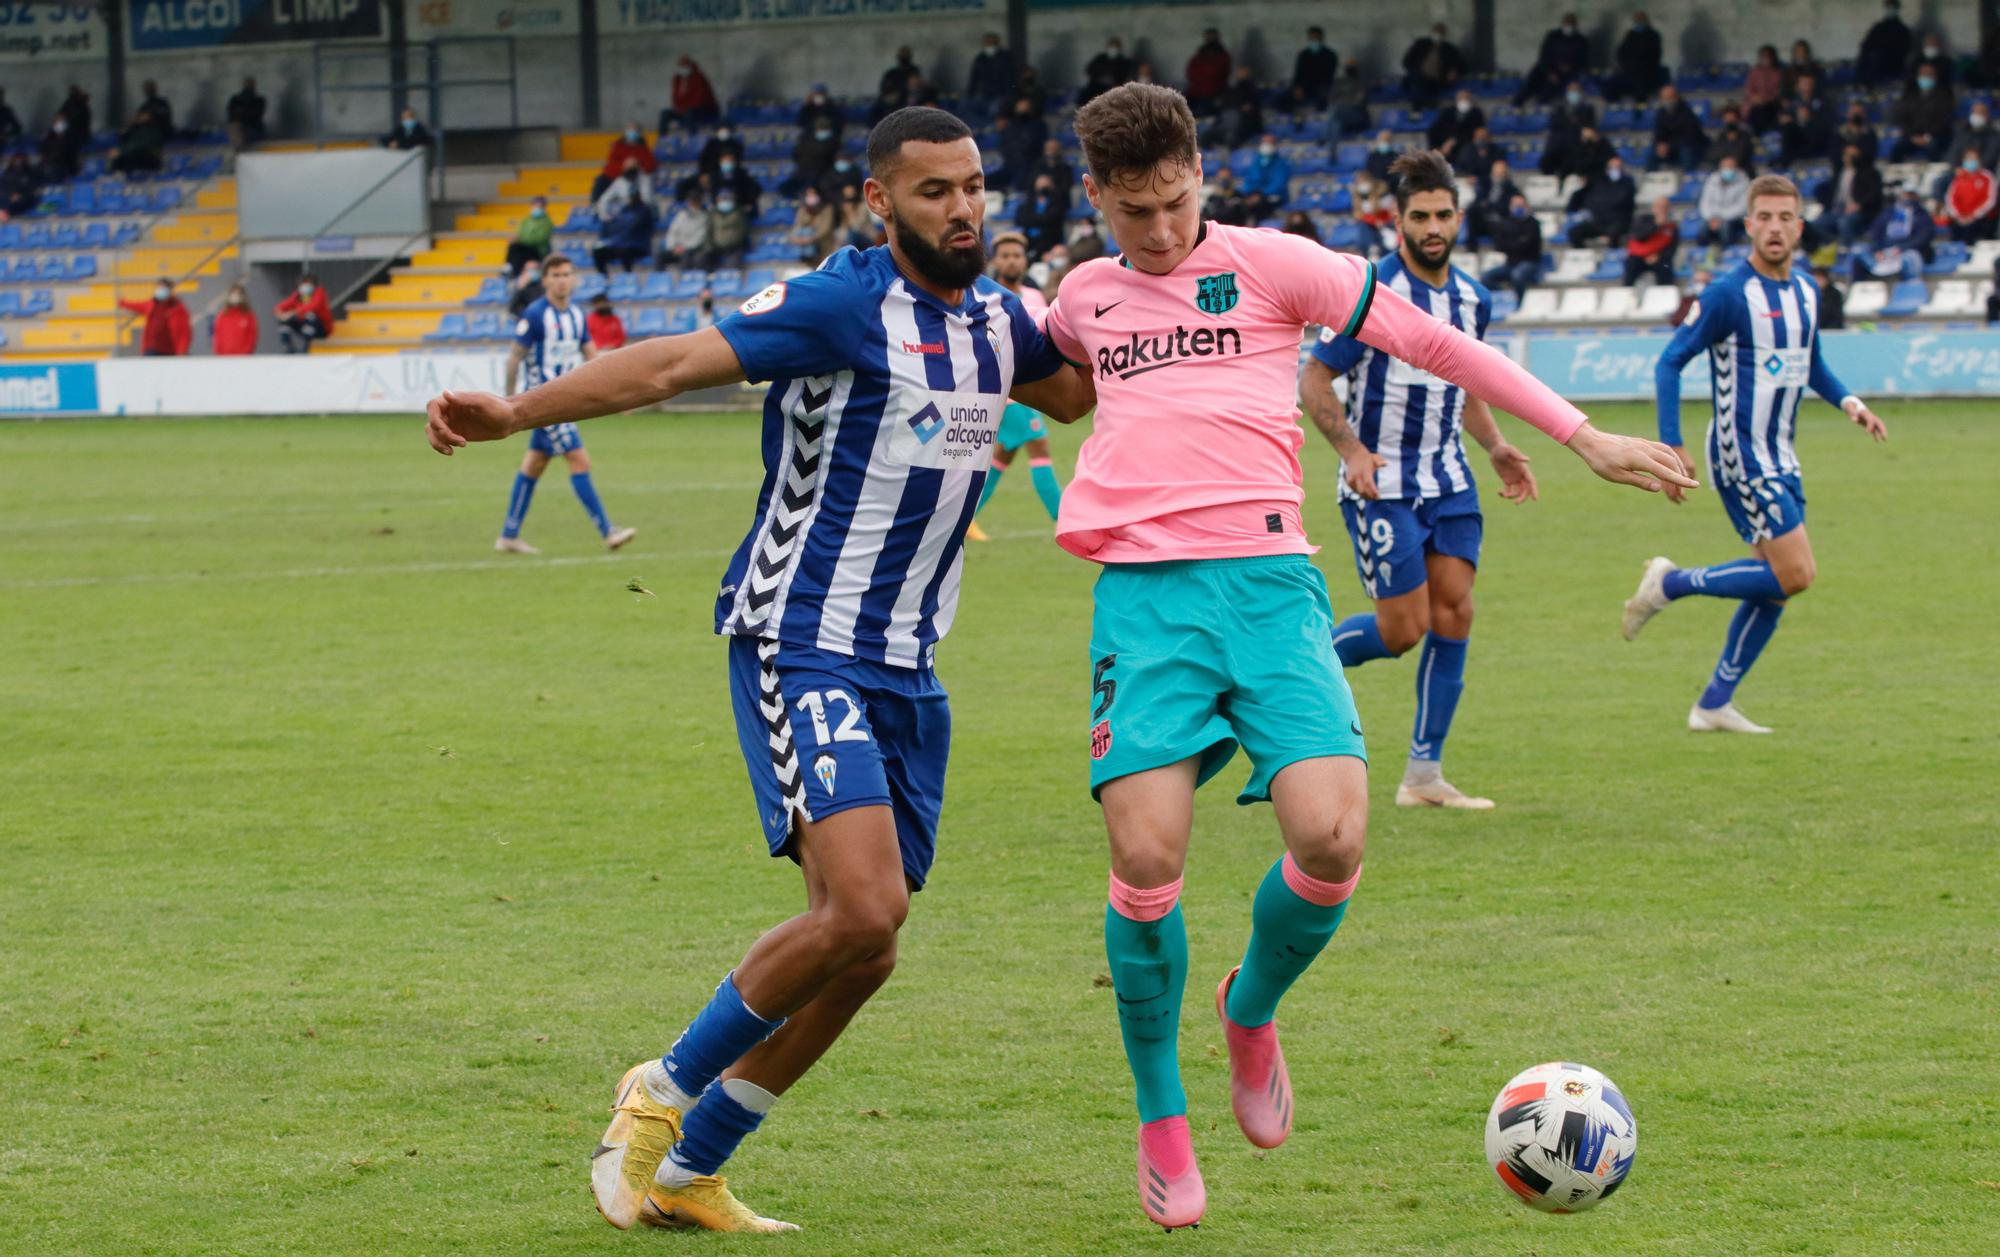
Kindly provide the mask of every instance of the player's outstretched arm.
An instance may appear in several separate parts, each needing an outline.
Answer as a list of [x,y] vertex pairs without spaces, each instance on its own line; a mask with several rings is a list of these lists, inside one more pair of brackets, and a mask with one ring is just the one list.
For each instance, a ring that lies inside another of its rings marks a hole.
[[746,376],[735,351],[721,333],[712,327],[686,335],[650,339],[606,354],[511,399],[484,393],[445,393],[428,404],[426,434],[431,446],[445,456],[470,442],[499,440],[529,428],[589,419],[671,399],[685,392],[743,382]]
[[1300,407],[1338,452],[1342,462],[1343,479],[1351,491],[1367,501],[1380,499],[1375,474],[1387,461],[1367,449],[1352,429],[1334,392],[1334,370],[1316,358],[1309,358],[1300,375]]

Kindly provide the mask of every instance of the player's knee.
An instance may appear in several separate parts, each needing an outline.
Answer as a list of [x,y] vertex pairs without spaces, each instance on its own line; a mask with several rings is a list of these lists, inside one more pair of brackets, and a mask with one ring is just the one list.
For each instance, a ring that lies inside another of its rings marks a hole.
[[876,953],[853,963],[836,979],[834,987],[840,998],[858,1006],[874,994],[893,974],[897,958],[897,948],[893,935],[888,946]]
[[826,909],[823,944],[830,955],[841,958],[850,966],[893,951],[899,929],[907,913],[907,901],[884,897],[860,902],[831,905]]
[[1784,594],[1789,597],[1801,594],[1811,587],[1816,575],[1815,565],[1808,560],[1800,564],[1790,564],[1774,572]]
[[1365,811],[1358,810],[1342,816],[1321,832],[1310,834],[1290,844],[1294,861],[1307,875],[1317,880],[1337,883],[1347,881],[1360,866],[1365,848]]
[[1462,640],[1468,637],[1474,614],[1474,604],[1470,595],[1463,598],[1434,604],[1432,608],[1431,630],[1445,637]]
[[1378,619],[1378,628],[1385,648],[1394,656],[1400,656],[1418,645],[1430,630],[1430,617],[1426,614],[1415,614]]

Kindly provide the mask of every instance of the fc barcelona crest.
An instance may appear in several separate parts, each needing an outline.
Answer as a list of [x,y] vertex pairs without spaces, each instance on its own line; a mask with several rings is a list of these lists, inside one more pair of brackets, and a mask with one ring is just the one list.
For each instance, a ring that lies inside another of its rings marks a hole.
[[1239,292],[1234,271],[1198,277],[1196,303],[1199,309],[1210,315],[1220,315],[1232,310],[1239,300]]

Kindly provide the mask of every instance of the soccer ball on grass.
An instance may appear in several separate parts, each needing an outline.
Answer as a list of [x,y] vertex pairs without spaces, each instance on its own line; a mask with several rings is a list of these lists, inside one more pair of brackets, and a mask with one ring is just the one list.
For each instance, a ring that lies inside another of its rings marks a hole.
[[1528,1205],[1544,1212],[1571,1213],[1589,1209],[1606,1199],[1624,1182],[1636,1155],[1636,1125],[1631,1108],[1618,1088],[1599,1071],[1576,1063],[1549,1062],[1525,1070],[1506,1083],[1490,1109],[1485,1128],[1485,1153],[1503,1186]]

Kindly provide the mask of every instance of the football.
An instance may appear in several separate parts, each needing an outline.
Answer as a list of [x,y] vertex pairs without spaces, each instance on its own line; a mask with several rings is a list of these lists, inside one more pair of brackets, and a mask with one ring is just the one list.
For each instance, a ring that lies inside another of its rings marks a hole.
[[1636,1155],[1636,1123],[1630,1105],[1616,1086],[1600,1072],[1585,1065],[1552,1061],[1526,1069],[1507,1083],[1491,1105],[1485,1128],[1485,1156],[1505,1188],[1529,1206],[1545,1212],[1572,1213],[1590,1209],[1611,1196],[1626,1178]]

